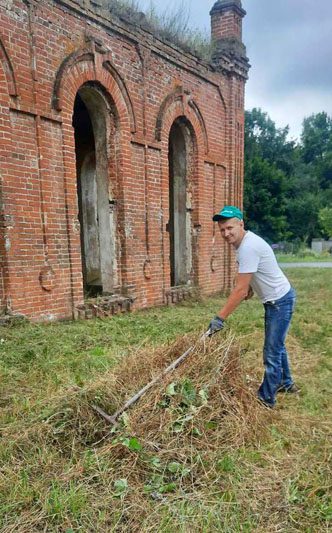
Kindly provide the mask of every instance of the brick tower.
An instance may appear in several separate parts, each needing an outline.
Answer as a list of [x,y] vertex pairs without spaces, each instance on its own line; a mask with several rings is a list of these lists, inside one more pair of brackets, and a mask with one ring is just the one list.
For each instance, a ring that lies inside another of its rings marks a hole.
[[210,11],[211,19],[211,38],[215,45],[213,53],[213,61],[217,70],[223,72],[228,71],[227,77],[229,81],[228,88],[229,92],[228,127],[228,152],[229,156],[228,167],[230,186],[229,200],[233,199],[240,208],[243,201],[243,165],[244,155],[243,151],[244,141],[244,90],[250,65],[246,56],[246,49],[242,41],[242,20],[246,13],[242,6],[241,0],[218,0]]
[[242,8],[241,0],[217,0],[210,12],[211,18],[211,23],[212,37],[217,40],[223,38],[236,36],[240,41],[242,38],[242,19],[246,13]]

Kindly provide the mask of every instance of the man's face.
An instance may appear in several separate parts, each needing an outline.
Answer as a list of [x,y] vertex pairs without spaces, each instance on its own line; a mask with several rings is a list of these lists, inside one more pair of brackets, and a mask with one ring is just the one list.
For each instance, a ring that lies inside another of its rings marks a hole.
[[243,221],[236,218],[232,218],[224,221],[219,221],[218,224],[222,236],[227,243],[232,244],[236,248],[238,248],[245,234],[244,225]]

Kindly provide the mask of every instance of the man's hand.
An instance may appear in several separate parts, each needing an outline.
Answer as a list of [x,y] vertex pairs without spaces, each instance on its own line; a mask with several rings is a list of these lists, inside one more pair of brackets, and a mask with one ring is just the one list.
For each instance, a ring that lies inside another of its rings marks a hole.
[[224,325],[224,320],[218,316],[217,316],[210,322],[209,326],[209,330],[210,332],[209,336],[211,336],[219,331],[223,329]]
[[248,300],[252,298],[254,294],[253,290],[250,285],[249,288],[246,298],[245,296],[245,300]]

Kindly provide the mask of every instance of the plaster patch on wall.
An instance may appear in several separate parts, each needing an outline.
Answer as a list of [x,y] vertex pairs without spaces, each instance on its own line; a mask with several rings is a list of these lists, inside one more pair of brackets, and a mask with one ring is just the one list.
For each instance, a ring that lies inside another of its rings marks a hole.
[[41,270],[39,276],[39,281],[42,288],[46,291],[51,292],[56,286],[56,275],[54,271],[50,265],[45,265]]
[[7,236],[6,235],[4,239],[5,243],[5,249],[8,253],[10,250],[11,246],[11,242],[9,237]]

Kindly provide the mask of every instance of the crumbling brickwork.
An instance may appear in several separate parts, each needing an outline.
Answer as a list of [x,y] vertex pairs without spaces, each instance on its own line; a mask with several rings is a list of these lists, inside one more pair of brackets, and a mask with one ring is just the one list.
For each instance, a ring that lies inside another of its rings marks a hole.
[[[244,88],[248,65],[241,39],[242,9],[240,0],[219,0],[212,8],[212,34],[216,44],[212,63],[207,63],[169,42],[164,42],[142,24],[117,18],[103,2],[88,0],[0,0],[0,308],[2,312],[23,314],[32,319],[58,319],[85,315],[95,308],[99,314],[176,302],[195,289],[204,295],[229,290],[234,269],[232,252],[222,241],[210,218],[225,203],[242,204],[243,186]],[[102,301],[102,310],[98,309],[98,301]]]

